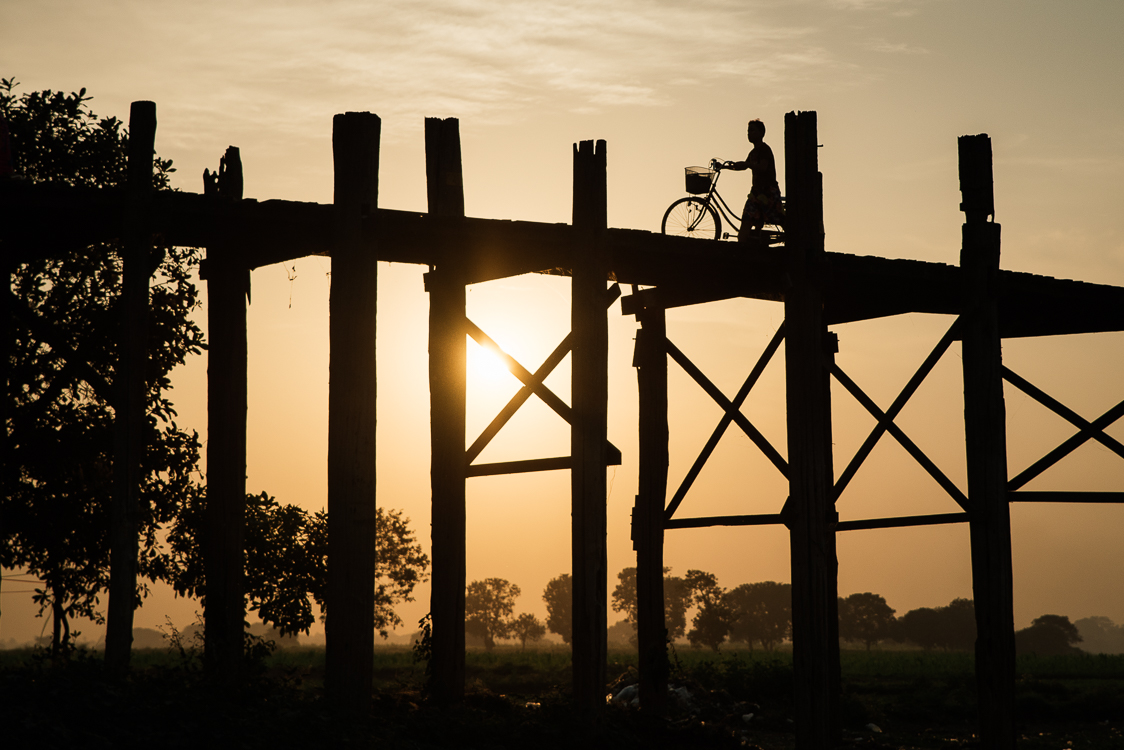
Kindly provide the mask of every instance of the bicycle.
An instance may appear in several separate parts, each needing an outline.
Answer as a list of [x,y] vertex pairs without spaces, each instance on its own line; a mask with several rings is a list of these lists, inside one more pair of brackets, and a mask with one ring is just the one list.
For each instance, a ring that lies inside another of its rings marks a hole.
[[[709,239],[737,239],[740,232],[740,215],[730,207],[715,188],[724,163],[712,158],[710,167],[685,167],[685,187],[690,196],[676,200],[667,209],[662,219],[661,230],[662,234]],[[783,229],[777,225],[768,225],[754,232],[757,244],[767,246],[783,243]],[[722,232],[723,218],[734,232]]]

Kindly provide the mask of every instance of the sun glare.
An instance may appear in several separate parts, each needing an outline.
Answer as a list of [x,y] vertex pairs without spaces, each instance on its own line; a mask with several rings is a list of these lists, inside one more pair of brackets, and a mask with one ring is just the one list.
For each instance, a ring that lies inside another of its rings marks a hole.
[[518,387],[518,382],[498,353],[478,345],[474,342],[470,341],[468,345],[466,361],[469,381],[473,384],[482,386],[491,390]]

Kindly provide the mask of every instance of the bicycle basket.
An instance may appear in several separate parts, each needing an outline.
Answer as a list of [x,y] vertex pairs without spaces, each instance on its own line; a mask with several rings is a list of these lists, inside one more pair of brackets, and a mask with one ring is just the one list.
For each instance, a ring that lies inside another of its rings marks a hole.
[[705,194],[709,192],[715,174],[715,170],[705,167],[687,167],[685,170],[685,180],[686,192],[692,194]]

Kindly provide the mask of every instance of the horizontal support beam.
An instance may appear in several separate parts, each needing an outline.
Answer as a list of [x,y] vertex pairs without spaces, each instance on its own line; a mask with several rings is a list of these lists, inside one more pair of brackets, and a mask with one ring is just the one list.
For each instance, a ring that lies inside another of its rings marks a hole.
[[[467,478],[485,476],[492,476],[568,469],[572,469],[572,460],[570,456],[552,458],[523,460],[472,465],[467,466],[465,474]],[[606,447],[606,466],[617,466],[621,465],[622,453],[609,442]]]
[[677,518],[665,520],[664,529],[691,528],[702,528],[718,526],[745,526],[768,525],[783,525],[782,514],[759,514],[757,515],[718,516],[711,517]]
[[[360,233],[383,261],[435,265],[452,256],[465,271],[467,284],[529,273],[569,273],[573,250],[581,240],[570,225],[438,216],[379,208],[369,212]],[[599,238],[611,278],[619,282],[661,287],[654,296],[632,295],[624,310],[633,315],[646,298],[665,308],[739,296],[781,301],[790,283],[784,273],[785,251],[781,247],[749,255],[737,243],[669,236],[631,229],[609,229]],[[153,192],[149,220],[159,243],[182,246],[224,245],[238,256],[229,262],[251,268],[308,256],[332,254],[334,206],[327,204],[273,200],[233,200],[187,192]],[[18,262],[73,252],[95,243],[120,238],[124,224],[124,191],[7,180],[0,183],[0,205],[22,220],[0,226],[6,256]],[[825,321],[828,325],[914,312],[960,314],[960,268],[946,264],[827,252],[825,256]],[[1124,288],[1000,270],[1000,335],[1005,338],[1124,330]]]
[[1064,503],[1124,503],[1124,492],[1095,492],[1061,491],[1056,492],[1044,491],[1017,491],[1008,493],[1009,502],[1041,502]]
[[969,514],[965,512],[871,519],[839,522],[836,526],[836,531],[846,531],[876,529],[909,527],[948,524],[953,523],[964,523],[970,520]]

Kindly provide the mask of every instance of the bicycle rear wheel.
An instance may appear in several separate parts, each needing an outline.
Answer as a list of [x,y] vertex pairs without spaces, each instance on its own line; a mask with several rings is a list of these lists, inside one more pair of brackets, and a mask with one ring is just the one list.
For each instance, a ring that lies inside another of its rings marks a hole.
[[695,196],[676,200],[665,212],[661,226],[662,233],[666,235],[683,236],[718,240],[721,236],[721,220],[714,208],[705,201]]

